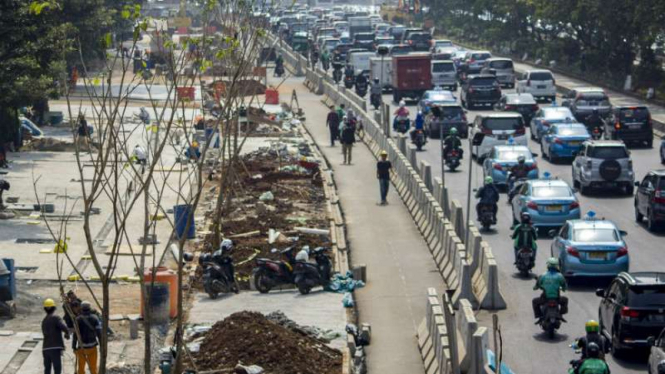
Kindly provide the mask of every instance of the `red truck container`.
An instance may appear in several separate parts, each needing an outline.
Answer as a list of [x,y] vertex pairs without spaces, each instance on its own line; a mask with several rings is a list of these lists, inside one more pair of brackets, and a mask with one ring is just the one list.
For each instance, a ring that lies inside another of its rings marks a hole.
[[397,104],[401,99],[406,97],[418,100],[421,98],[425,91],[432,89],[431,60],[431,53],[408,53],[410,54],[393,56],[392,61],[392,69],[393,99]]

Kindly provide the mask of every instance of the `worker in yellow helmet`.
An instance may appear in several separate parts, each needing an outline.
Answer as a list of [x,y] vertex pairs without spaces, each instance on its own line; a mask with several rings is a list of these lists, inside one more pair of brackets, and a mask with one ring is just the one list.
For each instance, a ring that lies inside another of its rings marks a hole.
[[50,374],[52,369],[55,374],[61,374],[62,370],[62,354],[65,348],[63,336],[69,340],[69,331],[61,317],[55,314],[56,306],[54,300],[49,298],[44,301],[43,306],[47,316],[42,320],[43,346],[42,350],[45,370],[45,374]]

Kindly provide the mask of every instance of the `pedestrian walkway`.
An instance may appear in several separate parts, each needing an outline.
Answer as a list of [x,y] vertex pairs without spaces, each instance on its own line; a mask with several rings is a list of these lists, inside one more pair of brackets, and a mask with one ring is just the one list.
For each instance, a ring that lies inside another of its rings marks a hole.
[[294,87],[297,91],[299,102],[307,117],[306,126],[330,163],[332,168],[347,227],[352,265],[367,264],[367,286],[355,292],[361,322],[369,322],[372,326],[372,342],[368,349],[368,372],[386,374],[425,373],[416,341],[416,328],[425,315],[427,287],[435,287],[441,294],[445,288],[426,243],[417,229],[409,213],[392,186],[388,196],[389,206],[380,206],[379,184],[376,175],[376,159],[361,141],[353,146],[353,161],[351,165],[343,165],[342,145],[330,146],[329,132],[325,124],[328,108],[320,101],[322,97],[311,93],[302,85],[302,79],[293,78],[286,81],[280,92],[291,92]]

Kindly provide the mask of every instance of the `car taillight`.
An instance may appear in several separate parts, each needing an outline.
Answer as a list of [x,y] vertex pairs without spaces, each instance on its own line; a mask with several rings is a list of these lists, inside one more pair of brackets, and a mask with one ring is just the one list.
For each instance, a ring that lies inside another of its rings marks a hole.
[[473,87],[469,87],[468,92],[469,93],[473,93],[474,91]]
[[469,63],[474,63],[475,61],[475,59],[471,58],[469,61]]
[[527,80],[527,84],[526,85],[530,87],[531,85],[531,81],[529,80]]
[[616,130],[619,130],[621,128],[621,124],[618,122],[614,124],[616,125],[614,126]]
[[506,105],[505,108],[505,110],[509,111],[516,110],[516,107],[511,105]]
[[534,111],[538,111],[539,110],[539,106],[537,104],[533,104],[532,106],[532,110]]
[[617,253],[617,257],[622,257],[628,255],[628,251],[626,247],[622,247],[618,249]]
[[531,201],[532,202],[527,203],[527,207],[530,209],[534,210],[538,210],[538,206],[535,202]]
[[524,135],[526,132],[526,128],[524,127],[522,127],[515,130],[515,135]]
[[577,249],[573,247],[569,246],[566,247],[566,253],[567,251],[568,255],[579,258],[579,253]]
[[462,114],[462,119],[465,123],[467,120],[467,118],[465,114]]
[[481,131],[483,134],[488,135],[492,135],[493,133],[491,129],[483,128],[482,127]]
[[495,164],[494,163],[493,168],[500,171],[503,171],[503,167],[499,164]]
[[652,202],[655,203],[661,204],[665,204],[665,191],[661,190],[657,190],[654,192],[654,196]]
[[621,318],[624,319],[637,318],[640,316],[640,312],[636,310],[631,309],[628,307],[623,307],[620,312]]
[[652,119],[650,113],[649,113],[647,117],[647,123],[649,127],[652,127],[653,126],[652,121]]
[[563,144],[563,141],[562,140],[558,138],[554,138],[554,143],[559,144]]
[[579,208],[580,206],[579,202],[574,202],[570,204],[569,208],[570,210]]
[[527,166],[529,170],[534,170],[538,168],[537,162],[534,161],[534,162],[530,164]]

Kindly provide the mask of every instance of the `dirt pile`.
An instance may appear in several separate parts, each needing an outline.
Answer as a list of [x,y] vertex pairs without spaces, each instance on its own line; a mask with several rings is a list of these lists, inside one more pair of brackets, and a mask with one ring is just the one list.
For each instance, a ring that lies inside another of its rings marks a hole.
[[299,332],[272,322],[260,313],[252,312],[240,312],[231,315],[222,321],[217,322],[206,335],[201,345],[200,351],[193,357],[199,370],[215,370],[223,368],[233,367],[239,363],[246,365],[257,365],[262,367],[266,374],[337,374],[341,372],[342,362],[342,353],[327,346],[321,341]]
[[31,142],[27,144],[23,147],[23,150],[30,151],[55,152],[75,152],[76,148],[74,143],[65,142],[52,138],[34,138]]

